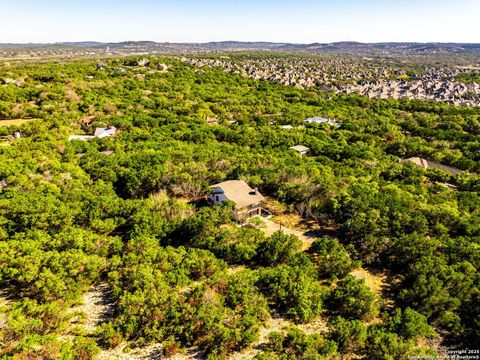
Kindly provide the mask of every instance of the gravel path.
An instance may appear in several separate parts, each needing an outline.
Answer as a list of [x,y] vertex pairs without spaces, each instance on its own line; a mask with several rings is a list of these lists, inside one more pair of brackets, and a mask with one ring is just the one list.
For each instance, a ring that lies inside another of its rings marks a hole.
[[8,296],[8,290],[6,289],[0,289],[0,306],[8,306],[11,302],[11,301]]
[[[70,309],[70,312],[77,312],[81,311],[87,315],[86,320],[79,326],[83,327],[86,332],[90,334],[94,332],[96,327],[107,319],[113,311],[113,306],[109,301],[109,291],[107,283],[102,283],[91,288],[84,296],[83,304]],[[75,318],[71,320],[75,321]]]
[[101,360],[136,360],[159,359],[163,359],[162,350],[161,344],[155,344],[142,348],[137,348],[129,350],[125,352],[124,351],[127,346],[127,343],[123,343],[114,349],[108,350],[104,350],[98,355],[97,355],[96,359]]

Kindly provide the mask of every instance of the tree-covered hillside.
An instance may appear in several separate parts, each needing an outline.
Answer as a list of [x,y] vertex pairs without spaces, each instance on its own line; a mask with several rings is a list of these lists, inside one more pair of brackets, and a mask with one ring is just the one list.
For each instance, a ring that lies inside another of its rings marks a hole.
[[[432,355],[448,349],[480,347],[480,174],[480,108],[463,108],[421,101],[373,100],[354,95],[335,95],[315,90],[303,90],[240,77],[212,68],[197,69],[170,58],[150,57],[146,64],[138,58],[36,62],[13,62],[0,64],[0,78],[18,79],[0,86],[0,160],[0,359],[89,359],[118,346],[137,347],[157,343],[166,357],[193,347],[201,350],[209,359],[220,359],[239,352],[258,359],[404,359],[409,356]],[[260,226],[239,227],[231,221],[229,205],[209,208],[204,200],[211,184],[240,178],[306,221],[317,238],[305,252],[298,237],[279,232],[267,237]],[[105,284],[112,310],[93,332],[83,326],[90,315],[76,310],[92,287]],[[387,277],[383,291],[375,291],[351,272],[360,267]],[[397,160],[418,157],[462,170],[455,178],[447,172]],[[92,135],[96,127],[115,126],[119,131],[112,137],[68,141],[69,135]],[[340,121],[341,127],[303,123],[311,115]],[[272,319],[284,319],[290,327],[264,335]],[[311,150],[308,156],[300,156],[288,147],[305,144]],[[308,332],[309,325],[320,322],[325,325]],[[19,125],[5,120],[32,119]]]

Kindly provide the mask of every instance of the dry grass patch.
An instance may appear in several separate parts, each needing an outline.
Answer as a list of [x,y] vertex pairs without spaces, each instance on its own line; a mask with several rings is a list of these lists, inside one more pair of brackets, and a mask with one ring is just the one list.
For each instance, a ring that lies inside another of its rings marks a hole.
[[294,327],[298,328],[307,334],[320,333],[325,334],[328,330],[326,319],[320,317],[315,321],[305,324],[298,324],[276,313],[273,313],[271,318],[260,329],[259,339],[246,349],[233,353],[226,358],[229,360],[236,360],[253,359],[259,352],[262,346],[268,342],[269,335],[273,332],[277,332],[285,334],[290,328]]
[[300,231],[307,231],[311,229],[308,226],[304,221],[298,214],[290,213],[284,213],[282,214],[274,215],[271,219],[275,222],[283,225],[289,228]]
[[9,119],[7,120],[0,120],[0,127],[15,126],[19,126],[32,121],[35,120],[39,120],[37,119]]
[[362,279],[365,281],[365,285],[378,295],[382,295],[383,291],[387,286],[387,276],[384,274],[375,274],[363,268],[359,268],[349,273],[358,279]]
[[326,334],[328,331],[327,319],[321,317],[316,320],[312,322],[304,324],[300,324],[296,326],[299,328],[307,334],[320,333]]
[[311,230],[315,230],[319,226],[314,222],[309,222],[304,219],[287,205],[280,202],[272,197],[266,196],[265,199],[264,206],[263,207],[272,213],[271,220],[277,223],[294,230],[304,232]]
[[274,214],[280,214],[284,213],[288,211],[288,207],[274,198],[269,196],[265,196],[264,195],[265,199],[263,207],[270,211]]
[[274,235],[273,234],[278,231],[281,231],[286,234],[290,235],[294,235],[298,237],[302,242],[302,250],[308,250],[316,238],[310,233],[306,231],[293,229],[287,226],[283,222],[281,225],[278,223],[269,219],[262,219],[266,226],[263,228],[258,228],[261,230],[268,236]]

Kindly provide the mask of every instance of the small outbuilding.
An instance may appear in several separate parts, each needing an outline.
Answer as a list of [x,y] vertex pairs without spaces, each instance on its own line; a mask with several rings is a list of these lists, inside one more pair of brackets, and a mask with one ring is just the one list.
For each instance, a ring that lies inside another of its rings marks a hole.
[[295,151],[300,155],[302,156],[307,155],[310,151],[311,150],[307,147],[302,145],[297,145],[289,148]]
[[207,124],[212,125],[218,125],[219,123],[218,124],[218,119],[214,117],[212,117],[206,116],[206,120]]

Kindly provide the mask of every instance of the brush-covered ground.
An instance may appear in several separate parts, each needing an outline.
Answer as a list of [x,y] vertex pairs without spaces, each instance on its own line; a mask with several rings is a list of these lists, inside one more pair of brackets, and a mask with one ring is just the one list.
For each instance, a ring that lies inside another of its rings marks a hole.
[[[480,240],[480,109],[420,101],[374,100],[354,95],[338,95],[277,85],[225,73],[219,69],[198,69],[170,58],[151,57],[139,67],[138,58],[110,58],[99,64],[93,60],[0,63],[0,78],[22,79],[22,85],[0,85],[0,119],[37,119],[24,123],[0,127],[0,135],[10,139],[0,150],[0,355],[4,359],[87,359],[125,356],[235,358],[278,359],[396,359],[440,353],[446,349],[479,347],[480,332]],[[203,201],[211,184],[230,179],[243,179],[268,197],[274,220],[315,238],[309,246],[286,232],[267,235],[262,224],[241,228],[231,222],[229,206],[209,208]],[[438,169],[423,169],[412,163],[398,164],[398,158],[420,157],[464,170],[454,177]],[[119,129],[115,136],[87,141],[68,141],[68,135],[93,134],[95,128],[109,125]],[[319,115],[342,123],[339,128],[324,124],[303,124],[307,117]],[[305,144],[312,151],[302,158],[288,147]],[[10,138],[18,130],[22,138]]]

